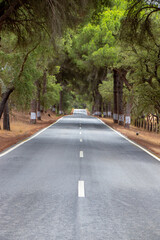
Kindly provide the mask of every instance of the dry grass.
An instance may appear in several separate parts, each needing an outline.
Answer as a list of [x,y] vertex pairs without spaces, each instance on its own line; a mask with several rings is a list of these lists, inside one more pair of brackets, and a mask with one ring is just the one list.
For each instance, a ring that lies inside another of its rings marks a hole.
[[[37,122],[36,124],[30,124],[30,117],[28,113],[17,112],[13,111],[10,117],[11,129],[11,131],[0,130],[0,151],[2,151],[7,148],[28,137],[32,135],[41,129],[44,128],[53,123],[61,117],[57,117],[56,115],[49,111],[46,113],[42,114],[42,120]],[[2,121],[1,119],[0,123],[1,129],[2,127]],[[47,115],[50,114],[50,116]]]

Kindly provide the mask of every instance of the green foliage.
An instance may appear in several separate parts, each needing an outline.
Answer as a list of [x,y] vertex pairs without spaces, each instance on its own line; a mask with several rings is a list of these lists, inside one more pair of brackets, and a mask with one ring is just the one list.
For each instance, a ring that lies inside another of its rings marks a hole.
[[134,116],[138,117],[144,115],[146,116],[147,115],[151,113],[153,114],[157,114],[157,116],[160,112],[160,87],[155,80],[153,84],[154,87],[152,87],[147,83],[141,83],[134,87],[134,98],[133,109],[132,111]]
[[[109,69],[110,71],[114,69],[124,70],[126,73],[126,82],[124,88],[124,103],[131,100],[134,114],[140,114],[142,111],[147,112],[147,107],[148,105],[148,111],[159,112],[159,104],[160,100],[158,95],[160,80],[160,52],[159,48],[160,44],[159,20],[160,21],[159,12],[149,17],[149,26],[152,31],[142,31],[145,26],[140,20],[144,23],[147,15],[153,8],[143,10],[138,13],[138,9],[143,6],[147,7],[148,5],[143,1],[129,1],[130,7],[127,13],[130,18],[128,18],[128,22],[123,29],[123,35],[126,37],[120,39],[120,35],[121,23],[124,23],[125,10],[127,6],[127,1],[114,0],[111,8],[108,8],[102,4],[99,11],[91,18],[90,22],[81,27],[75,32],[69,30],[63,40],[61,47],[63,47],[64,51],[62,55],[65,63],[63,66],[63,73],[68,80],[72,83],[75,89],[79,89],[79,93],[83,94],[86,90],[88,94],[88,100],[92,101],[92,95],[99,89],[104,101],[113,101],[113,95],[112,91],[113,87],[113,77],[108,75],[106,80],[106,73],[105,68]],[[68,67],[70,74],[66,75],[67,69]],[[140,25],[135,25],[137,20],[139,21]],[[135,29],[138,36],[134,35]],[[146,99],[145,104],[142,98]],[[76,72],[76,75],[70,72]],[[140,40],[144,38],[144,42]],[[135,16],[138,18],[131,18]]]
[[81,95],[77,93],[72,91],[73,100],[72,103],[72,108],[83,109],[87,108],[90,109],[90,101],[88,101],[88,97],[86,93],[85,93],[82,95]]
[[[160,10],[159,6],[156,1],[138,0],[128,0],[128,7],[122,22],[121,34],[121,38],[128,43],[135,42],[140,45],[141,45],[146,42],[145,41],[147,35],[148,36],[153,40],[156,36],[153,29],[152,23],[152,19],[157,17],[159,14]],[[153,4],[150,3],[152,2]]]
[[[62,75],[66,77],[68,81],[72,83],[73,87],[78,93],[82,95],[85,102],[87,101],[84,97],[84,92],[87,92],[88,94],[87,100],[91,103],[95,98],[95,94],[98,90],[99,85],[106,77],[106,68],[112,68],[114,64],[118,61],[119,48],[118,41],[118,37],[120,26],[120,21],[123,15],[124,11],[119,1],[115,1],[114,6],[112,9],[103,6],[103,11],[99,12],[96,20],[92,18],[91,21],[84,26],[80,27],[77,32],[68,31],[63,39],[58,45],[62,48],[63,47],[64,52],[61,51],[59,55],[63,56],[64,61],[65,63],[62,69],[63,73]],[[69,74],[66,75],[66,68],[69,69]],[[120,9],[117,8],[120,7]]]
[[[49,62],[51,62],[54,56],[53,47],[49,42],[47,38],[40,44],[33,43],[32,47],[30,46],[24,50],[23,48],[17,46],[17,37],[13,34],[9,34],[3,33],[2,38],[0,52],[0,65],[2,66],[0,70],[0,79],[1,91],[5,92],[7,88],[14,86],[15,90],[11,96],[11,101],[13,106],[15,106],[19,109],[29,109],[31,100],[36,95],[36,89],[35,82],[43,76],[44,69],[46,69]],[[59,92],[61,88],[59,84],[56,84],[56,80],[54,76],[49,76],[47,84],[47,91],[45,95],[43,100],[46,108],[55,103],[59,102]],[[59,66],[52,66],[52,70],[49,71],[56,75],[59,71]],[[34,49],[34,51],[31,50]]]
[[[22,2],[15,12],[12,13],[9,20],[3,23],[3,30],[9,30],[1,32],[0,63],[0,89],[3,93],[9,86],[14,86],[15,90],[11,98],[12,103],[20,108],[29,108],[30,101],[35,94],[36,90],[35,82],[39,80],[41,89],[41,101],[46,109],[59,102],[59,94],[63,89],[63,110],[69,114],[72,107],[81,108],[85,106],[91,108],[91,104],[95,98],[95,94],[99,91],[102,97],[104,102],[113,102],[113,76],[111,72],[114,69],[123,70],[127,73],[125,79],[129,86],[124,86],[124,103],[132,98],[132,113],[136,116],[149,113],[160,113],[160,108],[159,104],[160,100],[160,34],[159,25],[160,19],[159,10],[155,4],[148,5],[147,1],[103,0],[85,1],[84,6],[81,1],[60,1],[59,9],[53,0],[49,8],[46,1],[42,1],[37,9],[37,2],[28,0],[24,3]],[[63,32],[63,38],[57,38],[57,49],[53,48],[50,37],[46,34],[45,30],[55,33],[54,39]],[[42,94],[43,83],[42,76],[47,68],[47,79],[46,92]],[[81,19],[85,17],[87,12],[89,13],[87,18],[88,22],[84,21],[76,30],[71,29],[72,26],[79,23]],[[34,40],[28,37],[35,29]],[[32,21],[28,22],[31,13],[35,13]],[[20,22],[19,27],[15,28],[17,18]],[[22,48],[20,44],[16,44],[20,41],[25,43]],[[3,10],[0,10],[0,16],[4,14]],[[28,8],[26,9],[24,4],[28,4]],[[4,7],[8,10],[8,4]],[[92,5],[92,11],[88,9]],[[90,3],[87,8],[86,2]],[[1,0],[0,5],[5,2]],[[93,6],[98,6],[94,10]],[[126,12],[124,10],[129,7]],[[70,26],[70,29],[65,27]],[[80,9],[82,5],[82,12]]]
[[[0,65],[2,66],[0,70],[0,78],[2,83],[3,81],[3,92],[5,92],[6,88],[8,88],[12,86],[16,87],[15,88],[14,94],[12,94],[12,103],[16,105],[18,109],[18,107],[28,107],[31,99],[34,87],[34,83],[35,79],[39,78],[41,74],[41,73],[37,68],[37,54],[36,52],[29,54],[24,64],[24,60],[28,51],[31,49],[27,49],[24,51],[16,46],[16,42],[17,38],[14,34],[3,34],[2,37],[0,53]],[[22,65],[23,67],[23,72],[22,69]]]
[[81,29],[80,29],[79,33],[74,36],[72,46],[69,53],[74,62],[78,68],[83,69],[90,71],[94,66],[98,68],[108,66],[112,66],[115,61],[116,61],[117,57],[117,49],[116,45],[118,36],[118,32],[120,27],[120,20],[123,14],[123,11],[115,9],[114,10],[107,8],[101,15],[98,25],[93,24],[89,23]]
[[102,97],[104,102],[108,103],[109,102],[113,103],[113,76],[109,76],[110,80],[106,81],[103,81],[102,84],[99,85],[99,91]]
[[160,101],[159,93],[160,81],[160,32],[158,25],[159,25],[160,17],[158,13],[151,19],[152,31],[154,38],[147,34],[145,34],[145,41],[141,41],[141,44],[137,41],[131,42],[122,42],[120,52],[121,58],[119,58],[119,61],[116,66],[118,68],[123,68],[128,72],[126,77],[131,86],[134,93],[133,107],[133,111],[134,115],[142,114],[142,113],[146,114],[151,112],[154,113],[160,113],[159,103]]
[[65,114],[70,114],[73,107],[72,104],[74,97],[72,93],[72,92],[67,91],[63,91],[63,97],[62,104],[63,110]]
[[52,106],[59,103],[60,95],[60,91],[62,91],[62,88],[59,83],[56,83],[56,79],[54,75],[52,77],[50,74],[47,78],[47,90],[45,94],[41,97],[41,101],[44,102],[44,107],[45,109],[49,109]]
[[32,44],[33,40],[38,39],[36,40],[43,39],[45,33],[51,34],[53,42],[57,38],[55,37],[61,35],[65,31],[68,26],[73,28],[76,25],[85,20],[87,14],[92,13],[95,8],[97,13],[99,10],[100,12],[102,4],[104,6],[108,5],[112,1],[108,0],[78,0],[80,1],[72,0],[61,0],[57,1],[53,0],[46,1],[46,0],[37,1],[31,0],[22,1],[20,0],[14,1],[10,1],[2,0],[0,3],[0,29],[7,31],[12,32],[17,36],[18,43],[24,46],[29,43]]

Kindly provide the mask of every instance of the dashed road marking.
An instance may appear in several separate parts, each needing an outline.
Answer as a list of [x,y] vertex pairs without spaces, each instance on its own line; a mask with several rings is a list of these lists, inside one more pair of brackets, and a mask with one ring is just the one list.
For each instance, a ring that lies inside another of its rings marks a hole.
[[83,139],[80,139],[80,142],[83,142]]
[[80,136],[82,133],[83,132],[80,132]]
[[83,151],[80,151],[80,158],[83,158]]
[[78,181],[78,197],[85,197],[85,192],[84,185],[84,181]]

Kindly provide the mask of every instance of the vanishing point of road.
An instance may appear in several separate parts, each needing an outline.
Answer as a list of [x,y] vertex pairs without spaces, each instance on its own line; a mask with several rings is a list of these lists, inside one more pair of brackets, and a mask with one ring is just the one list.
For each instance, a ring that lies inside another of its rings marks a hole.
[[141,149],[131,143],[95,118],[87,115],[85,110],[75,110],[73,115],[64,117],[41,133],[8,153],[1,155],[0,160],[0,240],[160,240],[160,162]]

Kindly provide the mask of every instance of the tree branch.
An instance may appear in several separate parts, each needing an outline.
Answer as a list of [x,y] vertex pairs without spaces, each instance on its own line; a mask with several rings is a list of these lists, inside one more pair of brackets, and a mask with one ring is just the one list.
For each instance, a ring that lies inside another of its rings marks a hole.
[[18,76],[18,80],[20,80],[21,77],[24,69],[25,64],[30,53],[34,51],[38,46],[40,43],[37,43],[36,46],[35,46],[28,52],[27,53],[24,58],[20,71]]
[[4,23],[10,15],[14,12],[15,8],[19,5],[20,7],[20,1],[18,0],[16,0],[12,2],[7,10],[5,11],[4,12],[2,16],[0,16],[0,31]]

